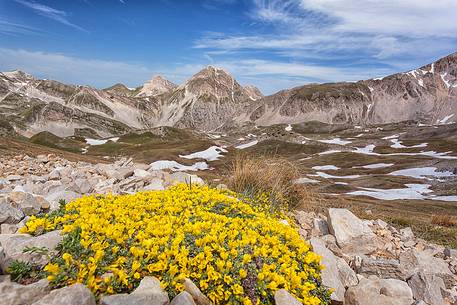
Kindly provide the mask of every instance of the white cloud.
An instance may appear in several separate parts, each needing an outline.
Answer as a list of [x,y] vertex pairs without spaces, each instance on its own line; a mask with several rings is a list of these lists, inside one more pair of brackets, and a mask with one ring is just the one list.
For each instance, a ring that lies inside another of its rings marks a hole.
[[318,12],[334,18],[338,21],[333,29],[337,31],[396,35],[415,36],[419,37],[428,36],[439,36],[456,37],[457,29],[457,23],[451,21],[455,19],[457,10],[457,1],[453,0],[298,0],[303,9]]
[[[455,18],[457,10],[457,1],[452,0],[312,0],[253,0],[253,8],[249,15],[254,21],[266,23],[277,30],[267,34],[260,31],[252,35],[213,34],[204,36],[195,42],[195,47],[211,50],[263,50],[290,57],[315,57],[324,53],[337,58],[348,55],[370,59],[383,59],[414,55],[413,59],[420,60],[443,55],[457,46],[457,23],[450,21]],[[420,47],[420,52],[408,46]],[[433,47],[429,46],[432,39]]]
[[228,70],[244,85],[253,84],[257,86],[266,94],[270,94],[279,90],[311,82],[324,81],[358,80],[362,78],[385,75],[390,71],[380,69],[368,71],[364,69],[342,69],[331,67],[307,65],[296,62],[283,63],[271,60],[246,59],[240,60],[215,60],[214,62],[204,61],[188,64],[177,63],[159,67],[152,68],[139,63],[126,63],[126,62],[79,58],[62,54],[23,50],[0,48],[0,71],[5,71],[19,69],[41,78],[53,79],[67,83],[89,85],[100,88],[108,87],[115,83],[120,82],[132,87],[142,84],[156,74],[161,74],[178,84],[186,80],[210,63]]
[[70,22],[67,17],[67,12],[60,10],[35,2],[31,2],[24,0],[14,0],[18,3],[27,7],[31,9],[36,13],[42,16],[71,27],[84,32],[89,32],[81,27],[75,24]]

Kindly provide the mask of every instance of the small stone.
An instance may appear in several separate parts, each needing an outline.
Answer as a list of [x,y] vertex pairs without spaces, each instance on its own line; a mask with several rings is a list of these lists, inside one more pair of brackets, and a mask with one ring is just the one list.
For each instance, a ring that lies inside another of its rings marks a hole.
[[414,233],[413,233],[411,228],[409,227],[405,228],[400,230],[401,238],[402,241],[406,241],[410,240],[414,238]]
[[194,300],[190,294],[190,293],[184,291],[180,293],[171,301],[170,305],[193,305],[197,304],[194,302]]
[[445,258],[457,258],[457,249],[445,248],[443,252]]
[[302,305],[302,303],[297,300],[294,296],[290,294],[287,290],[283,289],[278,289],[280,290],[277,290],[274,296],[275,302],[276,305]]
[[41,205],[32,194],[23,192],[12,192],[8,194],[8,198],[12,206],[21,210],[24,214],[28,216],[36,214],[40,212],[41,210]]
[[165,189],[163,183],[162,179],[153,177],[155,178],[153,178],[151,179],[148,185],[146,185],[143,189],[148,191],[159,190],[163,190]]
[[205,184],[205,182],[201,178],[196,175],[189,174],[184,172],[176,172],[172,174],[171,174],[169,178],[172,185],[177,183],[196,184]]
[[96,305],[95,297],[92,293],[87,287],[82,284],[76,284],[51,291],[50,293],[38,301],[31,305],[59,305],[63,304],[68,305]]

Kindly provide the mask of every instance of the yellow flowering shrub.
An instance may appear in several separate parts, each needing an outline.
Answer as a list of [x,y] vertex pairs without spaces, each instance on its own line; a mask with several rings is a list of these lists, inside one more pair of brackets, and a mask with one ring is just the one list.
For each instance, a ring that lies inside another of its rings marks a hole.
[[311,251],[309,245],[301,239],[295,228],[279,221],[286,216],[271,213],[259,207],[254,207],[239,199],[236,193],[214,189],[206,186],[190,186],[181,184],[163,191],[140,192],[133,195],[112,196],[88,196],[70,202],[59,211],[40,217],[32,217],[23,229],[23,233],[38,234],[60,228],[65,236],[58,248],[59,253],[44,269],[48,278],[54,286],[60,287],[78,282],[86,284],[96,295],[129,292],[133,290],[144,276],[152,275],[160,279],[162,285],[172,297],[184,289],[182,280],[189,277],[215,304],[274,304],[274,291],[285,288],[304,304],[329,304],[329,291],[322,286],[320,278],[320,257]]

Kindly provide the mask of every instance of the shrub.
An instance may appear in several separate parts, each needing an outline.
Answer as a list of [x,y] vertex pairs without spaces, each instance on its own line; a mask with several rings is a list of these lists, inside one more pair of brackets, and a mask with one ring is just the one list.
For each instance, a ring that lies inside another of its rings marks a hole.
[[260,196],[267,196],[266,201],[275,208],[280,209],[296,207],[299,204],[310,201],[312,196],[310,191],[305,185],[293,183],[300,177],[296,165],[284,159],[279,158],[258,157],[254,158],[241,154],[236,156],[229,169],[228,176],[228,186],[235,191],[254,199]]
[[312,252],[309,245],[301,239],[294,227],[278,222],[286,216],[271,213],[259,207],[253,207],[238,199],[235,192],[218,190],[203,186],[188,186],[183,183],[164,191],[143,192],[132,195],[83,197],[67,204],[64,215],[50,217],[32,218],[21,231],[31,233],[42,228],[46,230],[62,229],[66,235],[58,249],[60,253],[44,268],[53,286],[63,286],[78,282],[86,284],[96,295],[129,292],[133,290],[144,276],[153,275],[160,279],[162,285],[172,297],[183,290],[182,280],[189,277],[215,304],[274,304],[274,291],[284,287],[305,304],[329,304],[329,291],[322,286],[320,276],[321,267],[319,256]]

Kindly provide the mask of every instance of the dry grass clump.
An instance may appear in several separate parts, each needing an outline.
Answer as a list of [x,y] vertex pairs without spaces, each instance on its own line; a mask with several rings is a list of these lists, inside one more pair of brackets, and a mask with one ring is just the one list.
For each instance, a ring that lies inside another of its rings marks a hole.
[[457,227],[457,217],[450,215],[433,215],[431,221],[431,223],[437,225],[445,227]]
[[293,183],[300,177],[299,172],[294,164],[283,158],[259,156],[253,157],[241,154],[236,156],[229,169],[228,187],[233,190],[253,198],[263,197],[278,207],[294,208],[304,203],[308,203],[316,199],[315,194],[303,184]]

